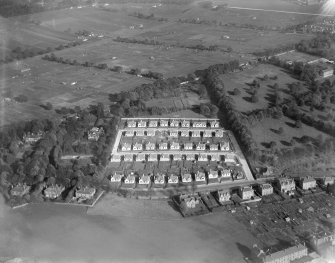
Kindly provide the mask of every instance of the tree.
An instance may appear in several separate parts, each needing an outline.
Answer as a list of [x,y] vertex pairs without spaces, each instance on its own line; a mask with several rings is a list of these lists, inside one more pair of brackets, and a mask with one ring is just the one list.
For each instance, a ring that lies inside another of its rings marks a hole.
[[302,127],[302,123],[300,119],[298,119],[297,121],[296,119],[295,126],[297,128],[301,128]]
[[284,130],[281,126],[278,130],[278,134],[283,134]]
[[253,103],[257,103],[259,100],[256,92],[255,95],[254,93],[251,97],[251,102]]
[[233,93],[233,94],[237,96],[241,94],[241,92],[238,88],[234,88]]
[[50,102],[47,102],[45,106],[46,111],[47,110],[51,110],[53,106],[52,105]]
[[205,116],[209,116],[211,113],[210,108],[205,104],[201,104],[200,107],[200,114],[204,115]]

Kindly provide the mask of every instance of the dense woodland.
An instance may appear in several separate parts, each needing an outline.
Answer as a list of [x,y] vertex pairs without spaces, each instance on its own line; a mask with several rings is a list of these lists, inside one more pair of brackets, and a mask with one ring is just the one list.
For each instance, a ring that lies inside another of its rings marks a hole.
[[[33,187],[33,191],[32,196],[40,201],[41,197],[41,186],[55,182],[69,189],[73,188],[78,182],[85,182],[85,185],[96,184],[104,179],[104,168],[108,162],[110,155],[110,147],[115,137],[119,121],[118,117],[104,118],[104,107],[101,103],[86,110],[82,110],[76,107],[74,117],[65,118],[60,124],[50,120],[34,120],[24,123],[19,123],[2,129],[0,136],[0,165],[1,169],[0,180],[2,191],[8,199],[8,191],[12,185],[19,183],[25,183]],[[65,165],[60,159],[62,155],[80,155],[82,154],[92,154],[91,162],[86,165],[79,165],[78,160],[72,161],[70,165]],[[94,126],[104,127],[104,134],[96,141],[88,141],[87,136],[87,132]],[[23,138],[24,134],[36,134],[42,131],[44,135],[36,144],[31,145],[24,143]]]

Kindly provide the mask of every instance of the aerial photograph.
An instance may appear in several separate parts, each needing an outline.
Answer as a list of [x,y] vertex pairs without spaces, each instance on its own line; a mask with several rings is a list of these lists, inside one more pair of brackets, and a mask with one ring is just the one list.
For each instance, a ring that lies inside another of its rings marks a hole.
[[335,0],[0,0],[0,263],[289,263],[335,263]]

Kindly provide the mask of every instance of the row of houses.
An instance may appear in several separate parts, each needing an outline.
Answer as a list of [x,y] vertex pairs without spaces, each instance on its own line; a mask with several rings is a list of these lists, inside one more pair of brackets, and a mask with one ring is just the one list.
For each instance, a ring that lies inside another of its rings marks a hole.
[[[220,129],[215,130],[215,131],[208,129],[204,130],[180,130],[182,131],[176,130],[170,130],[169,133],[169,137],[173,138],[184,137],[189,137],[198,138],[202,137],[205,138],[209,138],[213,137],[220,138],[224,137],[224,130]],[[128,130],[124,132],[124,136],[127,137],[133,137],[135,136],[140,137],[147,136],[152,137],[156,136],[156,131],[152,129],[150,130]]]
[[181,154],[179,153],[170,155],[169,153],[165,153],[159,154],[155,153],[147,154],[143,153],[135,154],[128,153],[130,154],[119,155],[119,154],[112,155],[111,162],[115,162],[117,163],[122,161],[127,162],[134,162],[132,161],[140,162],[144,162],[146,161],[151,162],[155,162],[159,161],[161,162],[174,160],[172,161],[179,161],[183,160],[190,161],[213,161],[215,162],[224,160],[227,163],[231,163],[236,164],[237,160],[234,154],[228,154],[222,155],[213,153],[213,154],[202,153],[198,154]]
[[[61,196],[61,195],[65,189],[65,187],[61,185],[55,184],[56,185],[51,185],[47,187],[43,190],[43,194],[45,198],[52,199],[56,199]],[[96,189],[91,187],[80,187],[82,188],[77,188],[75,191],[75,198],[88,199],[92,199],[95,193],[96,193]],[[21,197],[27,194],[29,194],[31,188],[32,187],[25,184],[18,184],[10,190],[10,194],[13,196]]]
[[152,142],[148,142],[144,144],[140,142],[136,142],[132,144],[128,142],[123,143],[121,147],[121,151],[141,151],[143,150],[152,151],[157,149],[162,151],[169,150],[181,150],[182,147],[184,151],[185,150],[192,150],[203,151],[207,150],[212,151],[230,151],[230,146],[229,141],[225,141],[218,143],[214,143],[210,144],[208,143],[200,142],[196,144],[192,142],[186,142],[182,144],[175,142],[171,141],[173,142],[162,142],[157,145],[156,143]]
[[213,128],[218,128],[220,123],[216,120],[209,121],[205,120],[183,120],[173,119],[171,120],[161,119],[159,120],[151,120],[147,121],[143,120],[135,121],[137,120],[128,120],[126,124],[126,127],[130,128],[134,128],[138,127],[140,128],[153,127],[151,128],[158,127],[172,127],[177,128],[175,127],[190,128],[190,127],[197,128],[204,128],[208,127]]
[[229,169],[210,169],[208,173],[203,171],[199,171],[192,176],[192,174],[188,172],[184,173],[180,175],[174,173],[168,174],[163,173],[159,173],[155,175],[141,174],[143,175],[137,175],[133,172],[127,175],[126,175],[121,171],[116,171],[111,177],[111,182],[115,182],[119,183],[123,181],[126,184],[134,184],[138,179],[138,183],[143,185],[147,185],[151,182],[158,185],[169,183],[167,184],[187,183],[191,183],[192,181],[199,182],[206,182],[207,179],[209,183],[210,182],[220,182],[225,179],[230,179],[233,172]]

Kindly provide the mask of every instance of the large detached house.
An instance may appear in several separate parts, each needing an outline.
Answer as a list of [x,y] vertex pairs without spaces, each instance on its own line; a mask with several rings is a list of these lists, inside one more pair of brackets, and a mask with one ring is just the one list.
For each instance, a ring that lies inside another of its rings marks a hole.
[[75,191],[75,196],[76,198],[87,199],[91,199],[93,198],[95,193],[96,193],[96,189],[92,187],[86,187],[88,186],[80,188]]
[[17,185],[10,190],[10,194],[13,196],[17,196],[21,197],[28,193],[29,193],[31,187],[26,185],[27,184],[19,184]]
[[240,197],[244,200],[248,200],[252,198],[254,195],[254,190],[249,186],[243,186],[245,187],[240,187],[239,189],[239,193]]
[[55,199],[59,197],[63,191],[64,191],[65,187],[60,185],[52,185],[50,186],[44,190],[44,194],[46,198],[53,199]]
[[218,191],[219,201],[221,204],[225,204],[224,203],[229,201],[231,197],[231,195],[229,191],[225,190],[220,190],[222,191]]

